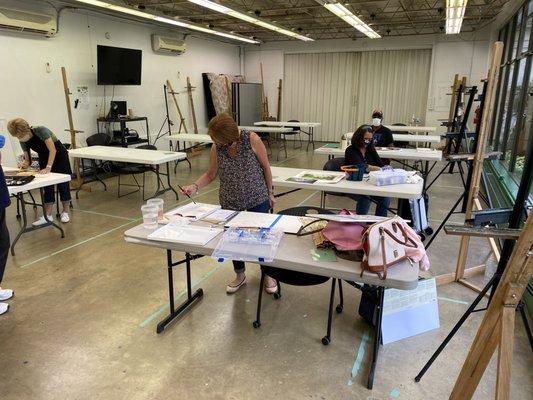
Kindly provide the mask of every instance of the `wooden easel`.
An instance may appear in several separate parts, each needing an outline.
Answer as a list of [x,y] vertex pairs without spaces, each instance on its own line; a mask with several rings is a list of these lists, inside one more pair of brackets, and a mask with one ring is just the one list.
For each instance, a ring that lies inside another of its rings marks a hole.
[[187,127],[186,126],[185,119],[183,116],[177,100],[176,95],[180,93],[179,92],[175,92],[172,87],[170,80],[167,79],[166,82],[168,90],[168,93],[172,95],[174,103],[178,113],[180,119],[180,123],[178,131],[178,135],[180,133],[183,127],[184,133],[188,133]]
[[515,310],[522,297],[529,280],[533,272],[533,264],[531,260],[533,253],[533,215],[530,215],[525,224],[497,288],[485,314],[457,380],[450,396],[450,400],[464,400],[471,399],[498,345],[498,356],[496,390],[496,400],[502,400],[510,399],[510,391],[511,373],[514,337]]
[[[67,76],[65,67],[61,67],[62,78],[67,112],[68,120],[69,124],[69,128],[64,130],[70,133],[71,148],[74,149],[77,147],[76,142],[76,133],[83,133],[83,131],[75,129],[72,115],[72,111],[71,107],[70,98],[71,93],[68,84]],[[80,162],[79,158],[74,158],[74,166],[76,178],[76,181],[71,181],[71,189],[78,189],[82,184],[81,180],[80,171]],[[90,191],[90,188],[84,185],[83,190]]]
[[261,81],[262,96],[261,105],[261,112],[262,120],[268,120],[269,115],[268,104],[268,99],[265,93],[264,85],[263,66],[261,61],[260,65]]
[[[478,198],[481,184],[481,177],[485,155],[485,149],[490,127],[491,118],[495,101],[495,90],[497,85],[498,75],[503,49],[503,42],[495,42],[492,47],[491,56],[491,61],[488,73],[485,106],[481,122],[479,133],[477,140],[477,148],[471,168],[473,168],[471,184],[467,200],[465,215],[466,220],[471,219],[474,208],[481,209],[481,205]],[[461,240],[456,268],[454,280],[474,290],[479,291],[480,289],[465,280],[465,268],[470,238],[469,236],[463,236]],[[499,253],[497,247],[492,238],[491,247],[499,259]]]
[[281,121],[281,115],[282,97],[282,79],[279,79],[278,92],[278,98],[277,117],[277,121]]

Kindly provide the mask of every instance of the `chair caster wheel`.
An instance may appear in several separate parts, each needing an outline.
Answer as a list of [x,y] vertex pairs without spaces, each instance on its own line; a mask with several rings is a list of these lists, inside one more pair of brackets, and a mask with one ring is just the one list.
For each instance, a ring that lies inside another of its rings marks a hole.
[[336,308],[336,312],[340,314],[340,312],[341,314],[343,310],[343,306],[341,305],[337,305]]
[[327,345],[329,345],[331,340],[328,336],[324,336],[321,341],[322,341],[322,344],[326,346]]
[[276,291],[273,295],[273,298],[277,300],[281,298],[281,294],[277,292]]
[[258,321],[253,321],[253,327],[256,329],[260,327],[261,325],[262,324]]
[[427,237],[423,234],[421,233],[417,234],[419,235],[421,241],[424,242],[426,238]]
[[201,297],[202,297],[204,293],[202,288],[201,288],[199,289],[198,290],[198,296]]
[[424,231],[425,233],[429,235],[433,234],[434,230],[430,227],[427,227]]

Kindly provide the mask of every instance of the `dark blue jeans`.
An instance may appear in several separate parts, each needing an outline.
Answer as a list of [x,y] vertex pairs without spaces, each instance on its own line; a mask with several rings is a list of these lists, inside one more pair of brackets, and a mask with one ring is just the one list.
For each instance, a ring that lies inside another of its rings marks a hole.
[[[57,189],[59,193],[60,199],[63,202],[68,202],[71,200],[70,185],[68,181],[63,183],[57,184]],[[44,204],[51,204],[55,203],[55,195],[54,186],[47,186],[42,189],[44,193],[43,198]]]
[[[266,201],[256,206],[246,210],[246,211],[264,213],[268,213],[270,210],[270,204],[269,200],[266,200]],[[244,273],[245,271],[245,263],[242,261],[233,261],[233,264],[235,273]]]
[[367,215],[371,204],[371,199],[377,203],[375,215],[380,216],[387,217],[387,210],[390,204],[390,198],[386,197],[369,196],[359,195],[353,198],[357,201],[356,213],[360,215]]

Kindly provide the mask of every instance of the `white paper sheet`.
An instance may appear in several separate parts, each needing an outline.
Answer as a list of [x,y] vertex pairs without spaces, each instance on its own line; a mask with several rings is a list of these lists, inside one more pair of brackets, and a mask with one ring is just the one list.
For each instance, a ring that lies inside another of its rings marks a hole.
[[181,206],[165,213],[165,216],[178,215],[195,220],[203,218],[217,210],[218,210],[222,207],[220,205],[216,205],[203,203],[191,203]]
[[317,183],[328,184],[333,184],[337,183],[345,177],[344,173],[321,171],[303,171],[296,175],[296,178],[315,179]]
[[218,223],[225,222],[229,220],[234,216],[238,214],[238,212],[231,210],[220,209],[211,213],[207,216],[202,218],[202,220],[211,223]]
[[148,234],[148,239],[160,241],[193,244],[203,246],[213,239],[218,235],[223,232],[223,229],[217,228],[202,227],[190,225],[178,226],[172,224],[168,224],[158,229],[149,235]]
[[243,211],[229,221],[226,225],[228,227],[238,227],[261,228],[273,228],[281,230],[286,233],[292,234],[296,234],[301,227],[302,224],[298,217],[294,216],[274,214],[259,213]]

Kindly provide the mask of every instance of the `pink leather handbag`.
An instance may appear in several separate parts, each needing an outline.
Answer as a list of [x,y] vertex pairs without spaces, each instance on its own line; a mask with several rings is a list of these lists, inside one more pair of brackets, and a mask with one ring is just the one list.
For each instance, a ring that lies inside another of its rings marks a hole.
[[[322,233],[326,239],[333,243],[336,249],[340,251],[362,250],[362,239],[366,226],[359,223],[329,221],[323,230]],[[341,210],[338,215],[354,215],[356,214],[346,210]]]

